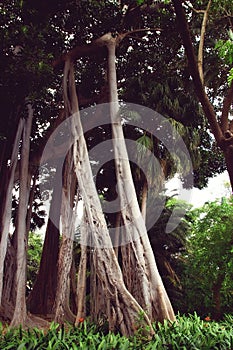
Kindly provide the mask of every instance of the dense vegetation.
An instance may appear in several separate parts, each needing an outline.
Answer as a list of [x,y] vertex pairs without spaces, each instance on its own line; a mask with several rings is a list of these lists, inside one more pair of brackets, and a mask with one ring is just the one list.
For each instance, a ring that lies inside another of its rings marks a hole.
[[78,328],[67,326],[59,328],[58,325],[52,324],[49,330],[45,331],[37,329],[24,330],[20,328],[16,330],[1,327],[2,335],[0,338],[0,343],[1,349],[6,349],[29,350],[42,349],[53,350],[58,349],[89,350],[101,350],[114,349],[121,350],[136,349],[155,350],[174,349],[172,350],[187,349],[191,350],[200,349],[206,350],[215,349],[223,350],[232,348],[233,344],[232,326],[233,318],[228,316],[219,323],[213,322],[209,318],[202,320],[196,315],[190,317],[178,317],[177,323],[167,323],[154,325],[156,333],[150,340],[146,339],[140,329],[140,321],[138,321],[138,329],[134,337],[127,338],[117,334],[107,333],[95,325],[91,325],[83,321]]
[[[232,198],[210,203],[195,212],[187,204],[165,196],[163,189],[164,182],[178,173],[184,188],[204,187],[212,176],[226,169],[233,189],[233,128],[232,113],[233,91],[232,67],[233,57],[233,8],[231,0],[157,1],[127,1],[61,0],[55,1],[7,0],[0,3],[0,59],[1,63],[0,92],[1,115],[0,124],[0,317],[13,328],[23,327],[16,332],[22,339],[32,334],[22,328],[38,326],[48,329],[48,320],[64,326],[67,321],[78,328],[69,328],[67,333],[53,325],[45,337],[53,347],[53,339],[81,337],[87,332],[94,332],[90,337],[100,346],[111,340],[116,343],[121,335],[101,335],[91,324],[104,324],[108,330],[129,337],[120,339],[130,347],[134,341],[154,337],[154,346],[169,347],[182,346],[178,336],[180,327],[207,329],[217,333],[229,324],[205,323],[196,316],[191,320],[179,318],[179,323],[174,323],[176,313],[186,314],[196,312],[203,318],[219,320],[232,310],[232,277],[233,273],[232,250]],[[198,337],[195,330],[192,340],[182,338],[194,344],[205,341],[210,345],[211,339]],[[81,202],[84,208],[81,222],[76,222],[76,209]],[[45,238],[43,242],[33,233],[43,227]],[[3,328],[3,339],[9,339],[13,331]],[[43,334],[33,330],[36,340],[42,341]],[[169,337],[175,338],[179,345],[173,344]],[[49,201],[49,209],[46,214],[44,206]],[[227,332],[226,342],[232,342]],[[30,346],[23,343],[18,348]]]

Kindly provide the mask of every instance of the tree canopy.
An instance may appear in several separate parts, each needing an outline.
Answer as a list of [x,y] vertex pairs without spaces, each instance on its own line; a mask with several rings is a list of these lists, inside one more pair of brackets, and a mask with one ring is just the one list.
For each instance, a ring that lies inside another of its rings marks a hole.
[[[142,312],[144,328],[154,333],[150,322],[174,318],[174,312],[160,276],[167,269],[176,280],[175,257],[183,247],[181,229],[166,237],[160,235],[160,225],[164,228],[174,209],[174,203],[161,209],[162,216],[147,235],[146,226],[149,215],[156,216],[153,198],[161,198],[158,193],[162,190],[163,180],[169,179],[183,167],[181,177],[184,187],[191,187],[190,177],[194,179],[194,185],[201,188],[207,184],[208,178],[227,169],[232,183],[232,145],[233,135],[231,113],[233,95],[232,72],[232,7],[229,1],[222,1],[219,8],[216,1],[183,2],[179,0],[167,1],[127,1],[61,0],[55,1],[7,0],[0,4],[1,47],[0,52],[1,67],[0,96],[2,111],[0,126],[1,159],[0,164],[0,211],[1,215],[0,288],[2,311],[11,322],[12,326],[34,322],[27,311],[43,315],[51,314],[54,320],[61,323],[67,320],[79,324],[79,319],[90,315],[93,321],[108,320],[110,330],[120,329],[126,335],[133,333],[136,314]],[[51,196],[50,210],[39,270],[32,289],[26,301],[26,254],[29,230],[44,225],[43,197]],[[76,206],[81,198],[85,207],[80,230],[80,256],[73,260],[73,248]],[[103,152],[93,156],[91,152],[97,145],[108,141],[107,146],[115,157],[105,162]],[[179,151],[174,135],[179,135],[191,159],[190,165],[185,154]],[[113,213],[105,213],[103,203],[110,203],[117,199],[120,205]],[[146,108],[161,114],[164,119],[153,118],[153,126],[146,116]],[[133,140],[134,159],[129,157],[131,147],[126,144],[127,139]],[[119,245],[119,237],[130,237],[125,245]],[[159,129],[167,131],[163,140],[159,138]],[[141,107],[127,110],[127,102]],[[156,251],[160,267],[159,272],[154,258]],[[142,127],[132,121],[138,118],[142,119]],[[104,242],[108,244],[101,249],[96,249]],[[14,233],[8,234],[12,222]],[[98,247],[91,247],[92,238]],[[90,123],[85,130],[85,120]],[[161,245],[167,248],[160,252]],[[70,147],[64,152],[71,139]],[[172,129],[166,128],[167,122]]]

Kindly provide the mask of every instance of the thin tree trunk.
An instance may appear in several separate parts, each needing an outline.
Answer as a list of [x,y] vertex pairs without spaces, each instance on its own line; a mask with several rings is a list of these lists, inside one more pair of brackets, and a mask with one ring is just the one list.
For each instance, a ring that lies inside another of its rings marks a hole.
[[75,325],[79,324],[80,320],[86,317],[86,281],[87,275],[86,277],[87,271],[87,242],[88,232],[86,225],[85,226],[82,222],[81,227],[81,254],[79,268],[78,274],[77,289],[77,303],[78,305],[76,318]]
[[71,267],[70,274],[70,308],[73,314],[76,315],[77,313],[77,284],[76,271],[75,260],[73,256]]
[[[27,234],[29,234],[31,223],[32,214],[33,208],[33,202],[35,194],[36,183],[38,175],[38,171],[36,171],[33,176],[32,186],[30,192],[28,207],[27,217],[26,222],[26,230]],[[27,240],[28,242],[28,238],[27,236]]]
[[0,305],[1,303],[2,294],[3,286],[3,281],[4,263],[6,254],[8,238],[10,227],[11,218],[12,212],[12,193],[14,185],[14,178],[16,167],[18,161],[19,145],[24,125],[24,119],[20,117],[18,128],[15,139],[11,157],[9,177],[8,187],[6,193],[6,198],[3,212],[2,221],[2,227],[0,247]]
[[30,139],[33,115],[33,111],[32,106],[28,103],[28,115],[25,124],[24,128],[22,145],[20,165],[20,177],[19,198],[19,202],[17,222],[17,260],[16,283],[16,303],[13,318],[11,322],[11,326],[14,327],[21,325],[25,326],[27,314],[26,305],[26,247],[27,243],[26,241],[27,237],[26,226],[27,208],[28,204],[30,183],[28,178],[29,162],[30,143]]
[[220,274],[217,279],[217,280],[213,285],[212,289],[213,293],[214,311],[214,313],[213,318],[217,321],[219,321],[221,317],[221,290],[224,279],[224,275],[222,275]]

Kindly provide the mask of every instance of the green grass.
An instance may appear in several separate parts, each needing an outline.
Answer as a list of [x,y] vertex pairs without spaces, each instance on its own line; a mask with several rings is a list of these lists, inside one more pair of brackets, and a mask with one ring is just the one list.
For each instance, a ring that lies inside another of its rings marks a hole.
[[48,331],[36,329],[27,330],[6,328],[0,325],[0,349],[29,350],[43,349],[54,350],[60,350],[65,349],[72,350],[79,350],[83,349],[90,350],[97,350],[118,349],[125,350],[132,349],[161,350],[167,349],[178,350],[205,350],[212,349],[233,350],[233,333],[232,329],[233,321],[233,316],[227,314],[222,322],[206,321],[202,320],[196,315],[189,315],[188,317],[178,316],[176,324],[167,322],[163,324],[154,325],[155,331],[154,337],[149,342],[144,338],[139,329],[137,334],[133,337],[129,338],[123,337],[119,334],[105,333],[99,330],[97,326],[89,324],[85,322],[78,328],[70,326],[65,328],[52,323]]

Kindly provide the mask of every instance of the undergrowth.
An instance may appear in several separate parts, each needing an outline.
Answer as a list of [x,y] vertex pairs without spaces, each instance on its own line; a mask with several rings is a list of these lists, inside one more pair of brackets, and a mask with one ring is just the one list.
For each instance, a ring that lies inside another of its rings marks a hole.
[[13,329],[0,325],[0,350],[12,349],[17,350],[34,350],[38,349],[59,350],[65,349],[70,350],[79,350],[83,349],[90,350],[124,349],[161,350],[167,349],[176,350],[212,350],[216,349],[223,350],[233,350],[233,330],[232,332],[233,319],[233,315],[226,315],[223,321],[219,322],[209,321],[203,320],[195,314],[187,317],[183,316],[177,316],[177,322],[171,323],[166,321],[162,324],[154,325],[155,333],[152,339],[146,340],[139,328],[137,334],[133,337],[128,338],[123,337],[119,334],[106,333],[99,329],[96,325],[90,324],[85,321],[79,327],[65,326],[59,327],[59,325],[52,323],[50,327],[47,331],[36,329],[23,330],[22,328]]

